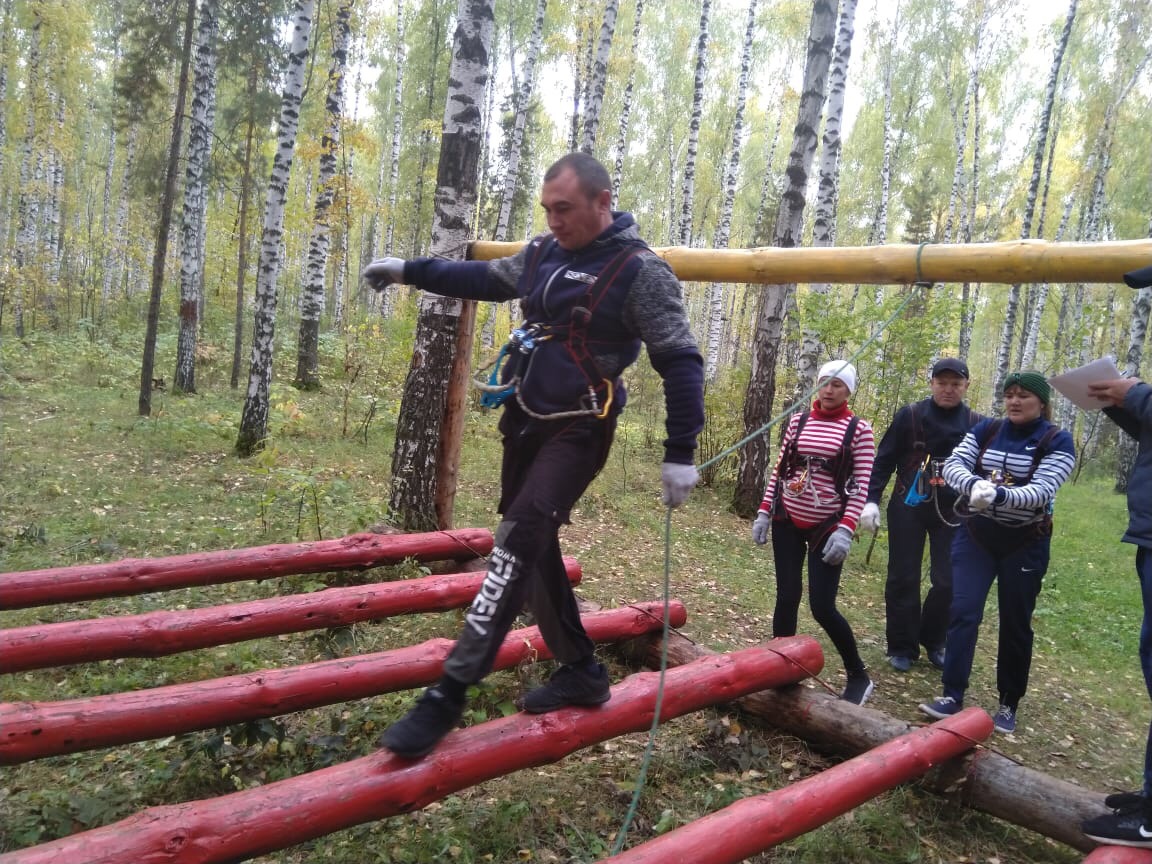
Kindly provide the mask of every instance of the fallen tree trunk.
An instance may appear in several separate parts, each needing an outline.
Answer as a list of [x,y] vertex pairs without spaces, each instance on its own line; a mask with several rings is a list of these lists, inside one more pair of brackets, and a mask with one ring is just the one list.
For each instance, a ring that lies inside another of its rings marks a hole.
[[399,563],[410,558],[421,562],[446,560],[463,561],[491,554],[493,543],[491,532],[485,529],[465,529],[414,534],[383,534],[361,533],[332,540],[275,545],[144,559],[126,559],[106,564],[84,565],[0,574],[0,611],[231,582],[337,570],[360,569]]
[[950,718],[907,733],[825,771],[775,791],[746,798],[611,858],[619,864],[661,864],[678,861],[700,864],[737,864],[785,841],[803,835],[908,780],[923,775],[943,760],[956,758],[993,733],[993,722],[986,712],[971,707]]
[[[1105,812],[1102,795],[1026,767],[989,749],[980,749],[971,756],[949,763],[922,782],[926,787],[966,805],[1086,852],[1097,845],[1080,832],[1080,822]],[[825,692],[803,687],[795,687],[759,693],[738,700],[741,707],[749,714],[787,733],[802,739],[821,752],[851,757],[906,733],[915,726],[879,711],[846,703]],[[670,667],[690,662],[715,653],[678,634],[671,634],[667,644],[667,662]],[[660,664],[661,639],[653,637],[632,642],[626,651],[633,660],[655,668]]]
[[[418,612],[440,611],[468,606],[474,598],[486,574],[472,572],[332,589],[305,594],[188,610],[162,611],[13,628],[0,631],[0,672],[14,672],[125,657],[155,657],[275,635],[341,626],[358,622]],[[582,572],[576,559],[564,559],[570,582],[578,585]]]
[[[657,708],[659,674],[637,672],[612,688],[612,700],[599,707],[566,709],[542,715],[521,713],[451,732],[430,755],[419,761],[405,760],[385,750],[360,759],[212,799],[149,808],[119,822],[25,849],[0,854],[0,864],[122,864],[126,862],[195,862],[201,864],[238,861],[283,849],[351,826],[419,809],[462,789],[511,772],[554,762],[586,746],[650,728]],[[819,643],[809,637],[795,637],[725,655],[704,657],[666,673],[659,717],[667,720],[759,690],[801,680],[801,666],[820,671],[824,661]]]
[[1107,845],[1098,847],[1084,858],[1083,864],[1152,864],[1152,849]]
[[[0,703],[0,764],[15,764],[36,759],[218,727],[431,684],[439,678],[443,663],[455,642],[449,639],[437,639],[405,648],[275,670],[266,670],[204,681],[64,701]],[[664,603],[650,602],[581,616],[586,630],[593,642],[609,642],[632,638],[663,628]],[[510,632],[496,657],[495,668],[504,669],[552,656],[535,626]],[[669,601],[669,625],[677,628],[686,622],[686,611],[680,600]]]

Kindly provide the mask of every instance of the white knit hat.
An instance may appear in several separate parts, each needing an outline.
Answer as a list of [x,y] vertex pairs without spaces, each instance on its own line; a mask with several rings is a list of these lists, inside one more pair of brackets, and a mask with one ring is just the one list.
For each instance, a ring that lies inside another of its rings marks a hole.
[[817,383],[823,383],[826,379],[835,378],[840,380],[848,389],[850,393],[855,393],[857,381],[857,374],[855,366],[843,360],[833,360],[827,362],[820,368],[817,378]]

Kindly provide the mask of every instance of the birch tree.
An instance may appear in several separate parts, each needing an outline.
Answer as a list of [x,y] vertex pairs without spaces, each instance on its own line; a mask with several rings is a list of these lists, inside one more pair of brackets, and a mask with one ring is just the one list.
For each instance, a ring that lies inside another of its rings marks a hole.
[[585,108],[582,136],[580,150],[590,154],[595,152],[596,142],[608,71],[608,61],[614,36],[619,0],[606,0],[603,18],[595,55],[593,60],[589,85],[589,98]]
[[184,26],[183,44],[165,179],[152,264],[152,276],[139,389],[138,412],[141,416],[150,416],[156,340],[168,242],[177,189],[177,179],[184,115],[189,81],[196,6],[195,0],[187,0],[187,9]]
[[[402,527],[415,531],[451,527],[459,452],[475,314],[475,304],[424,292],[420,298],[413,356],[402,394],[393,452],[390,509]],[[436,203],[430,254],[461,259],[476,201],[481,147],[481,108],[489,78],[489,61],[494,27],[492,0],[458,0],[457,15],[437,177]]]
[[[712,246],[718,249],[727,248],[730,240],[732,217],[744,135],[744,118],[755,27],[757,0],[750,0],[746,18],[745,34],[741,57],[741,66],[737,84],[736,105],[728,162],[725,173],[723,197],[719,218]],[[726,286],[722,283],[710,283],[709,310],[705,367],[705,380],[710,382],[715,378],[719,362],[723,337],[726,302]]]
[[315,0],[296,0],[292,15],[292,36],[287,59],[287,68],[278,124],[277,148],[267,189],[255,297],[255,314],[248,386],[236,446],[236,453],[245,458],[263,447],[267,434],[275,332],[275,318],[286,200],[294,153],[309,50],[309,41],[315,9]]
[[623,96],[618,134],[615,149],[616,155],[612,180],[612,207],[616,207],[618,202],[623,173],[623,166],[629,139],[629,125],[631,117],[635,87],[637,65],[640,61],[640,43],[642,16],[644,7],[644,0],[636,0],[629,65],[628,77]]
[[195,49],[194,76],[184,189],[180,281],[179,329],[173,387],[176,392],[195,393],[195,359],[199,322],[200,303],[203,291],[203,245],[207,208],[207,170],[212,132],[210,107],[214,97],[216,70],[216,38],[218,27],[217,0],[202,0]]
[[709,35],[709,23],[711,0],[703,0],[697,41],[693,96],[686,155],[682,182],[679,233],[679,244],[686,246],[691,245],[692,237],[694,194],[696,163],[702,114],[704,84],[707,66],[707,47]]
[[[813,247],[827,247],[835,244],[835,229],[841,152],[842,148],[841,133],[848,69],[854,32],[856,0],[841,0],[834,54],[829,72],[827,105],[813,224]],[[811,320],[823,310],[829,291],[828,283],[817,283],[810,286],[809,293],[813,314],[807,317],[802,331],[796,385],[797,396],[809,389],[814,382],[823,351],[823,343]]]
[[320,143],[319,174],[301,303],[295,384],[300,389],[317,389],[320,384],[318,371],[319,361],[318,353],[320,320],[324,309],[325,285],[330,245],[332,208],[336,190],[337,151],[340,145],[346,71],[350,33],[351,0],[347,0],[338,7],[332,39],[332,61],[329,71],[325,108],[326,124]]
[[[801,233],[807,183],[817,144],[817,134],[824,105],[836,28],[836,4],[821,0],[815,0],[811,14],[803,85],[786,173],[788,182],[781,199],[772,245],[783,248],[796,247]],[[795,285],[766,286],[762,293],[756,321],[750,378],[745,397],[743,415],[745,434],[752,434],[764,426],[771,416],[776,388],[776,370],[785,316],[795,290]],[[759,435],[741,450],[733,506],[734,512],[746,517],[755,513],[762,495],[770,457],[768,435]]]

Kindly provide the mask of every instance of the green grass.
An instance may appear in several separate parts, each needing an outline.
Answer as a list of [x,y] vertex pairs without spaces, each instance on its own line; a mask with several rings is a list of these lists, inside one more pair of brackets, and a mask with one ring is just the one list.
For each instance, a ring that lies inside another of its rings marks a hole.
[[[157,394],[152,418],[136,417],[136,363],[131,339],[96,341],[58,337],[4,342],[1,349],[0,572],[342,536],[388,519],[389,467],[403,346],[378,333],[359,336],[350,349],[375,360],[352,382],[343,343],[328,341],[324,390],[306,393],[276,386],[270,448],[247,462],[231,455],[243,393],[227,390],[222,344],[207,344],[198,397]],[[994,746],[1031,767],[1097,790],[1137,786],[1149,708],[1135,652],[1141,611],[1131,548],[1118,542],[1126,518],[1124,500],[1099,476],[1066,487],[1059,497],[1052,563],[1037,610],[1034,673],[1015,739],[995,739]],[[405,709],[413,694],[404,693],[306,711],[268,722],[50,759],[7,769],[0,784],[0,850],[15,849],[123,818],[145,806],[222,794],[368,754],[383,726]],[[482,784],[415,813],[349,829],[261,862],[596,861],[611,849],[635,787],[646,737],[640,733],[597,745],[555,764]],[[639,381],[608,468],[583,499],[562,542],[585,568],[580,595],[608,607],[662,597],[664,509],[659,504],[659,391],[646,377]],[[763,725],[715,709],[670,722],[659,735],[629,846],[749,795],[769,791],[828,768],[829,760]],[[764,862],[1077,861],[1080,856],[1043,839],[907,785],[755,860]],[[203,679],[404,645],[457,632],[459,613],[440,613],[201,650],[154,660],[123,660],[3,676],[4,700],[52,700]],[[699,490],[673,520],[671,585],[690,611],[685,634],[717,651],[743,648],[768,638],[774,593],[770,552],[750,543],[748,523],[729,514],[725,487]],[[878,684],[872,705],[906,720],[918,720],[917,703],[938,693],[939,677],[923,664],[900,676],[884,663],[884,541],[864,566],[866,544],[855,546],[844,575],[841,602]],[[357,577],[335,574],[208,587],[1,613],[2,626],[264,598]],[[499,445],[493,414],[476,412],[470,418],[456,514],[458,526],[494,527]],[[994,709],[995,604],[992,598],[980,638],[970,703]],[[514,671],[494,674],[475,695],[473,722],[500,715],[524,684]],[[830,644],[802,609],[801,631],[816,633],[828,657],[825,679],[838,690],[843,674]],[[161,345],[160,369],[170,365],[171,340]],[[605,651],[616,679],[629,672]]]

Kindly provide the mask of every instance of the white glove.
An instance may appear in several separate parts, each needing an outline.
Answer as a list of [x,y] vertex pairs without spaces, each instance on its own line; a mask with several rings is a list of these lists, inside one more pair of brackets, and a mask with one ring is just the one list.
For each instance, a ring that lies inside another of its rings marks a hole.
[[825,545],[822,557],[823,562],[833,566],[842,564],[850,550],[853,533],[850,529],[844,526],[839,526],[830,536]]
[[976,481],[969,492],[969,505],[972,510],[979,512],[986,510],[995,500],[997,491],[997,487],[992,483],[986,480],[981,479]]
[[752,540],[758,545],[763,545],[768,541],[771,520],[771,516],[765,512],[759,512],[756,517],[752,525]]
[[386,257],[373,260],[362,272],[362,276],[369,285],[375,290],[380,291],[393,284],[403,284],[405,260],[393,257]]
[[665,462],[661,465],[662,501],[668,507],[677,508],[683,504],[699,480],[699,475],[695,466],[691,464],[685,464]]
[[861,529],[873,533],[877,532],[880,526],[880,513],[878,504],[871,502],[867,502],[864,506],[859,519],[858,524]]

